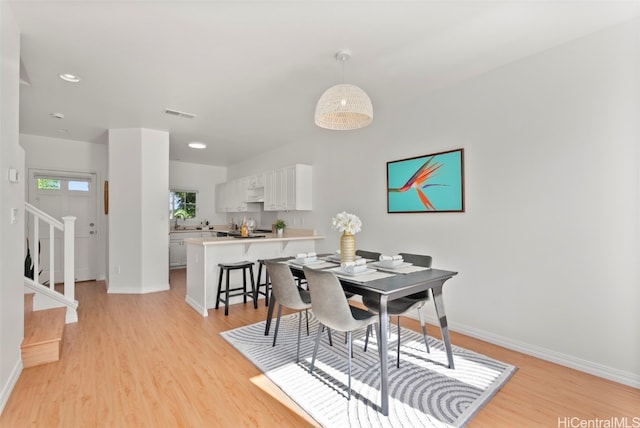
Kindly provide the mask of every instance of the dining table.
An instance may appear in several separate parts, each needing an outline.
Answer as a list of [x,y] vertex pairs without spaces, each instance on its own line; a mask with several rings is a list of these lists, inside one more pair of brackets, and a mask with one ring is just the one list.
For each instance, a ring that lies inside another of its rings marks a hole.
[[[431,290],[436,313],[447,358],[449,370],[455,368],[443,298],[443,287],[446,281],[459,272],[431,268],[397,269],[397,273],[392,269],[369,269],[368,274],[356,275],[350,275],[339,270],[340,262],[330,255],[319,255],[318,259],[327,262],[314,264],[319,269],[330,269],[337,271],[336,275],[345,292],[372,297],[380,300],[379,311],[380,344],[378,348],[380,360],[381,386],[380,385],[381,399],[380,411],[383,415],[388,416],[389,406],[388,375],[388,333],[389,327],[388,302],[406,296]],[[295,277],[304,278],[304,265],[293,263],[291,258],[281,258],[276,260],[289,264]],[[272,293],[269,304],[264,335],[268,335],[275,305],[275,297]],[[367,266],[372,267],[377,264],[372,259]],[[315,268],[313,264],[307,267]]]

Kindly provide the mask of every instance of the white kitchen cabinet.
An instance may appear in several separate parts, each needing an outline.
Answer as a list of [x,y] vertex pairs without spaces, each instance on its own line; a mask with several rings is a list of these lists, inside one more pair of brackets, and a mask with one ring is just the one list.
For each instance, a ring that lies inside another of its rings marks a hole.
[[183,244],[183,239],[175,239],[171,238],[169,245],[169,267],[175,267],[182,266],[186,264],[186,248]]
[[216,212],[223,213],[229,212],[230,207],[228,203],[229,202],[228,195],[229,182],[225,182],[216,184]]
[[231,213],[238,212],[254,212],[259,211],[259,205],[252,203],[248,203],[249,197],[249,177],[246,177],[233,180],[223,183],[216,184],[216,211],[219,212]]
[[284,168],[285,175],[284,210],[312,210],[312,167],[308,165],[297,164]]
[[250,182],[251,177],[242,177],[244,178],[237,179],[232,182],[234,183],[233,187],[235,190],[232,197],[233,199],[232,207],[234,207],[233,212],[256,212],[260,210],[260,207],[257,203],[249,202],[249,190],[251,185]]
[[271,170],[264,173],[237,179],[216,185],[216,211],[228,213],[257,212],[262,208],[267,211],[312,210],[312,166],[308,165],[297,164],[290,166]]
[[175,267],[181,267],[186,266],[187,259],[186,256],[186,246],[183,239],[196,238],[204,238],[216,236],[216,232],[208,231],[201,231],[193,232],[173,232],[170,234],[169,247],[169,264],[170,268]]
[[285,210],[286,178],[285,168],[279,168],[265,173],[265,186],[264,209],[266,211],[281,211]]
[[[247,188],[246,201],[250,203],[254,203],[264,202],[265,195],[264,194],[265,191],[264,186],[264,174],[261,174],[247,177]],[[261,206],[258,206],[258,212]]]
[[254,189],[263,188],[264,186],[264,174],[257,174],[259,175],[255,175],[247,177],[248,190],[249,189]]

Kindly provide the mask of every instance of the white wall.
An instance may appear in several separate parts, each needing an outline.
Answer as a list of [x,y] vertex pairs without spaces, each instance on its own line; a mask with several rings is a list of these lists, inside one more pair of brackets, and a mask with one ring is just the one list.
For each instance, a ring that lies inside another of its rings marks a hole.
[[[107,145],[78,141],[54,138],[25,134],[20,134],[20,143],[25,151],[27,171],[34,169],[42,169],[62,171],[69,171],[96,174],[96,206],[97,220],[96,277],[101,280],[106,278],[106,254],[108,233],[107,226],[107,217],[104,213],[103,204],[103,184],[107,177]],[[25,175],[25,186],[28,194],[27,179]]]
[[226,214],[215,213],[215,184],[225,182],[227,178],[227,168],[189,163],[177,161],[169,161],[169,185],[171,190],[180,190],[197,191],[197,207],[198,205],[197,217],[186,221],[185,224],[198,224],[202,221],[206,220],[213,224],[226,224]]
[[[22,370],[20,346],[23,337],[24,299],[23,275],[24,255],[24,152],[18,142],[19,106],[19,74],[20,40],[19,30],[12,14],[6,2],[0,2],[0,165],[0,355],[0,413],[1,413]],[[10,168],[18,169],[20,176],[20,183],[9,183],[8,172]],[[17,209],[16,223],[11,222],[11,211]]]
[[108,293],[146,293],[168,289],[168,211],[167,207],[169,180],[169,136],[167,132],[145,129],[110,129],[109,134],[108,161],[109,165],[109,243]]
[[[258,170],[295,163],[311,163],[314,167],[314,211],[310,213],[280,213],[315,228],[328,237],[317,245],[320,252],[338,249],[338,233],[330,229],[330,218],[343,209],[358,214],[363,220],[363,231],[355,237],[359,248],[394,253],[402,251],[432,254],[435,267],[460,271],[444,288],[447,312],[452,329],[640,388],[640,275],[639,271],[640,161],[638,118],[640,68],[638,64],[638,20],[627,24],[563,45],[430,95],[417,98],[414,103],[394,112],[387,109],[383,100],[373,98],[375,117],[372,126],[353,132],[318,131],[312,137],[230,167],[229,176],[243,176]],[[386,212],[386,162],[461,147],[465,149],[466,213],[390,214]],[[434,321],[433,307],[427,307],[428,316]]]

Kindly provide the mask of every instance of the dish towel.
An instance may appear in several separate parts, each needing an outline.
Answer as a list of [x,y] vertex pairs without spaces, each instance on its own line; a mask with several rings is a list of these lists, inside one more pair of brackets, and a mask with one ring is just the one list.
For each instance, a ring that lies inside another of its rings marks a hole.
[[308,253],[299,253],[294,256],[298,259],[303,259],[312,257],[316,257],[316,253],[314,252],[310,252]]
[[403,257],[399,255],[388,256],[386,255],[380,255],[379,257],[379,261],[402,261],[403,259]]
[[346,262],[342,262],[341,265],[342,268],[354,267],[358,266],[362,266],[366,265],[366,259],[359,259],[355,261]]

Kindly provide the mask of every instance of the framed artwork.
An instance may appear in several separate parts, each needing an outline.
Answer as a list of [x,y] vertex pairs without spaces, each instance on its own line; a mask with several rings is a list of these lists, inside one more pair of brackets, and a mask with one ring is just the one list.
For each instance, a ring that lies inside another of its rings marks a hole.
[[464,212],[464,148],[433,154],[387,162],[387,213],[393,213],[460,212]]

